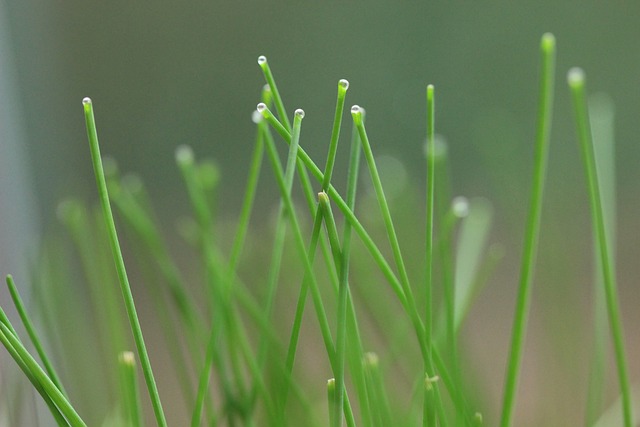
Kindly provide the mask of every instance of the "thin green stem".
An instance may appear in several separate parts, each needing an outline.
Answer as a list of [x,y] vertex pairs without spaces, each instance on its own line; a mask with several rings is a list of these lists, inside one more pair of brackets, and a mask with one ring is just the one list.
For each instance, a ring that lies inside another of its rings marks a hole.
[[[332,184],[325,191],[344,215],[346,220],[350,222],[354,230],[358,235],[376,262],[398,298],[404,307],[407,307],[406,299],[400,282],[377,246],[362,224]],[[299,158],[307,169],[308,169],[318,182],[322,182],[324,178],[324,174],[301,146],[298,151]],[[276,131],[282,136],[286,143],[290,144],[291,140],[291,135],[267,108],[261,110],[263,116]]]
[[[3,333],[0,333],[0,340],[3,344],[8,352],[33,386],[38,393],[40,394],[59,427],[67,427],[69,424],[51,398],[44,389],[39,381],[35,376],[9,341],[5,338]],[[10,333],[19,341],[21,341],[3,309],[0,306],[0,323],[6,326]]]
[[342,425],[342,408],[344,399],[345,377],[345,372],[347,320],[348,275],[349,271],[348,267],[350,254],[351,227],[346,224],[343,238],[342,251],[340,253],[340,246],[337,240],[337,232],[334,218],[329,199],[326,193],[320,192],[318,195],[319,205],[323,213],[324,218],[332,248],[334,249],[334,258],[341,261],[337,266],[339,273],[339,282],[337,312],[336,335],[336,367],[335,371],[336,387],[336,401],[334,418],[338,427]]
[[120,370],[121,385],[124,414],[129,426],[132,427],[141,427],[144,425],[142,417],[142,410],[139,395],[139,391],[135,358],[134,354],[128,351],[120,352],[118,359]]
[[86,124],[92,159],[99,194],[113,255],[127,313],[136,345],[146,383],[158,426],[163,427],[167,426],[166,420],[160,399],[139,321],[124,262],[109,201],[108,193],[102,163],[92,104],[90,98],[85,98],[83,102]]
[[[431,154],[435,153],[434,110],[434,86],[430,84],[427,89],[427,162],[426,227],[425,242],[426,246],[425,257],[425,335],[426,359],[424,376],[428,379],[434,373],[428,371],[433,363],[432,349],[433,345],[432,328],[433,321],[432,308],[432,282],[433,260],[433,241],[435,194],[435,156]],[[423,427],[436,427],[436,412],[431,409],[435,408],[433,401],[435,395],[431,383],[427,381],[429,387],[425,386]]]
[[576,125],[588,184],[589,198],[593,221],[596,232],[595,241],[599,254],[609,319],[622,401],[622,408],[625,427],[633,427],[633,418],[630,386],[625,351],[623,327],[617,292],[617,285],[612,263],[612,258],[603,210],[602,197],[598,181],[598,171],[596,165],[590,128],[589,114],[585,96],[586,88],[584,72],[580,69],[574,68],[569,71],[568,78],[575,113]]
[[553,102],[555,67],[555,37],[548,33],[543,35],[541,42],[541,66],[539,104],[535,151],[534,172],[530,204],[525,234],[525,239],[521,263],[519,287],[513,325],[511,343],[505,380],[501,420],[500,427],[507,427],[511,426],[522,357],[522,351],[525,339],[526,329],[531,297],[531,289],[533,280],[541,218],[544,187],[549,147]]
[[63,387],[58,375],[41,342],[29,317],[16,287],[12,276],[8,275],[6,278],[6,282],[12,299],[24,326],[38,354],[44,365],[46,371],[52,381],[64,396],[68,398],[67,394]]
[[290,133],[292,129],[291,123],[286,112],[283,102],[278,90],[267,60],[266,56],[260,56],[258,59],[258,63],[262,70],[265,78],[271,90],[273,96],[273,100],[275,104],[280,119],[286,126],[286,128]]
[[[345,218],[351,225],[371,255],[386,279],[411,320],[415,333],[418,338],[421,350],[424,355],[424,326],[417,312],[415,304],[411,307],[407,301],[400,282],[377,246],[362,224],[357,218],[354,213],[333,185],[330,185],[326,192],[343,214]],[[322,182],[324,174],[301,146],[298,151],[299,159],[315,178],[318,182]],[[291,144],[291,135],[266,107],[261,112],[263,116],[276,131],[282,136],[286,143]],[[434,362],[443,381],[452,396],[457,396],[456,391],[450,387],[454,384],[447,381],[448,375],[446,366],[438,354],[437,348],[434,348]],[[463,408],[461,399],[453,399],[459,410]]]
[[229,272],[235,272],[237,268],[247,232],[254,202],[263,158],[264,148],[264,138],[263,133],[258,128],[256,141],[249,168],[249,174],[245,188],[245,192],[232,249],[229,258]]
[[[312,298],[324,343],[331,366],[335,373],[335,350],[322,299],[314,272],[311,263],[311,257],[305,247],[300,226],[297,217],[290,194],[286,190],[286,185],[282,170],[278,167],[277,152],[273,141],[270,137],[265,139],[267,152],[271,161],[281,195],[288,213],[295,239],[296,249],[303,263],[305,275],[308,279],[309,286],[312,294]],[[348,398],[345,398],[344,408],[348,426],[354,425],[353,413]],[[296,146],[296,153],[299,149],[299,135],[294,131],[291,138],[291,146]],[[301,120],[300,114],[296,114],[296,120]],[[266,108],[260,108],[264,111]]]
[[[359,132],[364,155],[367,162],[371,177],[385,225],[388,237],[400,276],[400,281],[407,305],[408,313],[413,323],[417,339],[420,345],[425,366],[425,371],[431,373],[435,374],[431,359],[427,355],[428,355],[424,333],[424,327],[417,312],[417,308],[405,266],[399,243],[388,204],[386,199],[369,140],[366,131],[363,119],[362,109],[357,105],[352,107],[351,112],[356,126]],[[438,408],[440,421],[443,426],[445,422],[444,413],[437,383],[434,387],[434,393],[436,400],[436,407]]]
[[35,379],[42,387],[44,391],[50,398],[52,402],[56,405],[72,427],[86,427],[85,423],[62,393],[47,375],[44,371],[8,327],[4,323],[0,323],[0,340],[10,353],[16,362],[21,359],[24,365],[31,373]]

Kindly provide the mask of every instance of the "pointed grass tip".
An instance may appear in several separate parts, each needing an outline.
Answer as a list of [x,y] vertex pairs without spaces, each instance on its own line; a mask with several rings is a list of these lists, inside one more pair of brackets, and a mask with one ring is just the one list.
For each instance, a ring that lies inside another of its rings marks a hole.
[[300,109],[296,109],[294,113],[296,118],[297,118],[301,120],[304,118],[305,114],[304,110]]
[[586,78],[585,73],[583,69],[579,67],[573,67],[568,71],[567,76],[567,80],[570,87],[575,89],[584,85]]

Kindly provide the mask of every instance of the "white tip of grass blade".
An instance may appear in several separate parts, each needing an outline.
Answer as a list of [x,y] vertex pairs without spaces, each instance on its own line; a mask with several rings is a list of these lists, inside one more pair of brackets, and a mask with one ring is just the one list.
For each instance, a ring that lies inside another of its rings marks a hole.
[[362,124],[363,110],[360,106],[354,104],[351,108],[351,113],[355,124],[358,125]]
[[261,122],[263,119],[263,117],[259,110],[253,110],[251,118],[253,123],[257,124]]
[[452,204],[452,211],[455,216],[459,218],[463,218],[469,215],[469,202],[467,198],[463,196],[458,196],[453,199]]
[[184,145],[180,145],[176,150],[175,157],[178,164],[183,165],[192,164],[194,161],[194,156],[193,151],[190,146]]
[[83,98],[82,103],[85,105],[90,105],[92,104],[92,100],[88,97],[84,97],[86,98]]
[[344,79],[340,79],[342,80],[339,80],[339,85],[342,89],[347,90],[349,88],[349,84],[348,80]]
[[586,78],[585,73],[583,69],[578,67],[574,67],[569,70],[567,75],[567,79],[569,86],[573,88],[577,88],[583,86],[585,82]]
[[304,118],[305,114],[304,110],[300,109],[296,109],[294,113],[297,118],[302,119]]
[[258,64],[261,66],[267,63],[267,59],[266,56],[262,55],[258,57]]
[[261,113],[261,114],[267,110],[267,108],[266,104],[261,102],[261,103],[258,104],[256,109],[257,111],[257,112]]
[[543,34],[543,35],[541,39],[541,47],[543,51],[547,52],[551,51],[555,49],[556,40],[554,35],[553,34],[548,32],[548,33]]
[[474,420],[477,426],[478,425],[482,425],[483,423],[483,417],[482,413],[478,412],[477,411],[474,415]]
[[129,351],[124,351],[119,354],[119,362],[122,364],[130,366],[134,366],[135,364],[135,356],[133,352]]
[[329,198],[325,191],[322,191],[318,193],[318,199],[320,202],[324,202],[328,203],[329,202]]

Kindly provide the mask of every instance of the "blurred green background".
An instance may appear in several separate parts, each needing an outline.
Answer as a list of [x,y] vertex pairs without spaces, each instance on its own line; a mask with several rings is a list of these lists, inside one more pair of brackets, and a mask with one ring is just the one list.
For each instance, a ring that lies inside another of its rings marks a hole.
[[[93,97],[103,154],[116,158],[122,171],[139,173],[148,186],[156,206],[168,223],[189,210],[173,154],[178,144],[190,144],[198,156],[216,159],[222,171],[221,210],[231,218],[238,209],[255,134],[250,118],[264,81],[255,59],[266,54],[289,110],[305,109],[302,145],[319,162],[323,162],[330,134],[337,80],[344,77],[351,82],[346,104],[359,104],[367,109],[369,134],[376,154],[396,157],[406,167],[410,183],[423,188],[424,91],[428,83],[435,84],[437,92],[436,130],[448,140],[455,194],[488,197],[497,209],[493,241],[504,243],[507,255],[493,283],[481,297],[468,333],[469,342],[493,387],[489,397],[499,402],[532,169],[536,114],[540,35],[553,31],[558,41],[556,106],[531,334],[535,355],[525,357],[525,383],[519,417],[540,410],[539,401],[551,387],[566,400],[551,401],[545,409],[545,421],[574,419],[584,401],[583,393],[572,393],[572,386],[586,384],[586,362],[575,363],[574,354],[589,350],[588,337],[571,332],[589,318],[591,275],[590,221],[582,170],[565,81],[566,70],[577,64],[586,70],[590,92],[606,92],[614,102],[618,169],[619,275],[633,378],[639,375],[637,279],[640,275],[637,259],[638,233],[640,136],[640,2],[317,2],[107,2],[70,0],[59,5],[49,1],[0,1],[6,25],[1,33],[11,73],[0,70],[0,77],[10,80],[14,98],[0,99],[3,110],[9,110],[23,143],[11,149],[24,152],[24,170],[13,177],[2,171],[4,195],[36,201],[33,229],[47,230],[55,226],[55,206],[64,197],[76,194],[93,201],[95,192],[81,106],[83,96]],[[269,207],[278,194],[268,178],[258,202]],[[346,143],[336,166],[336,179],[341,183],[346,174]],[[0,223],[15,222],[3,208]],[[557,342],[549,342],[549,328],[559,333]],[[576,300],[583,309],[566,310]],[[17,213],[22,222],[31,216]],[[22,185],[21,175],[31,182]]]

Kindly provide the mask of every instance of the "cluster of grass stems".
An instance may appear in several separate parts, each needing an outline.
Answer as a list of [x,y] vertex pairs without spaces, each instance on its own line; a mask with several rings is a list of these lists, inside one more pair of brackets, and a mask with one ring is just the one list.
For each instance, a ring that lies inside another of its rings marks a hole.
[[[365,109],[351,107],[352,127],[346,191],[341,194],[332,182],[348,87],[347,80],[339,80],[336,107],[326,162],[321,169],[300,145],[304,112],[296,109],[291,122],[265,56],[258,60],[267,83],[254,115],[256,138],[243,200],[233,241],[225,250],[212,202],[219,176],[215,165],[208,161],[196,162],[190,147],[180,146],[175,154],[192,208],[192,218],[182,223],[181,233],[201,257],[203,287],[193,291],[171,255],[139,178],[120,175],[114,161],[101,158],[91,99],[83,99],[88,138],[101,207],[95,212],[74,199],[62,203],[58,212],[75,244],[96,321],[102,377],[92,380],[84,407],[92,412],[84,417],[76,410],[20,298],[11,276],[6,277],[10,293],[39,362],[0,309],[0,341],[46,404],[57,426],[114,425],[141,427],[144,421],[136,358],[140,366],[157,426],[168,425],[145,343],[114,222],[114,207],[130,235],[164,335],[191,426],[327,425],[337,426],[478,426],[483,424],[482,398],[461,375],[464,360],[457,348],[461,327],[473,301],[500,259],[499,250],[487,248],[491,211],[485,200],[450,197],[446,151],[435,138],[435,88],[426,87],[426,197],[423,271],[410,276],[365,125]],[[572,68],[568,76],[591,206],[598,275],[594,353],[585,424],[595,426],[602,411],[605,342],[608,324],[613,344],[622,404],[620,418],[625,427],[634,425],[612,251],[613,240],[609,177],[612,168],[595,162],[583,71]],[[501,427],[512,426],[534,277],[550,138],[555,76],[555,38],[547,33],[542,38],[535,163],[500,419]],[[277,182],[280,201],[265,269],[252,286],[242,277],[241,267],[262,165],[265,155]],[[49,343],[58,335],[52,319],[65,316],[64,275],[55,251],[48,251],[34,280],[33,298],[41,309]],[[326,399],[317,393],[322,384],[309,384],[303,372],[295,371],[300,347],[310,343],[301,333],[309,295],[324,349],[324,363],[316,350],[315,362],[327,370]],[[374,232],[386,236],[386,243],[371,232],[372,202],[361,215],[355,214],[361,168],[369,174],[382,221]],[[293,319],[287,340],[274,320],[278,292],[287,292]],[[67,337],[57,337],[71,349],[59,349],[61,359],[76,361],[70,369],[79,371],[91,350]],[[362,326],[364,317],[377,323],[378,329],[391,329],[382,355],[371,351],[381,338]],[[294,204],[293,193],[296,175],[307,207]],[[113,270],[105,261],[110,246],[122,298],[117,295]],[[289,148],[283,165],[275,140],[283,140]],[[398,400],[393,392],[399,382],[410,388]],[[290,271],[293,257],[301,277],[297,286]],[[20,425],[17,397],[13,401],[13,425]],[[386,326],[405,316],[409,329]],[[388,305],[397,304],[402,314],[388,311]],[[369,275],[349,274],[356,266]],[[327,403],[322,411],[316,406],[319,400]]]

